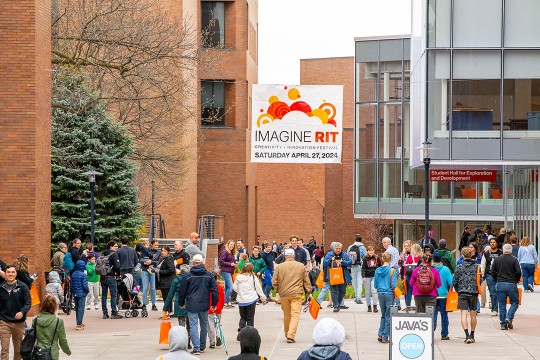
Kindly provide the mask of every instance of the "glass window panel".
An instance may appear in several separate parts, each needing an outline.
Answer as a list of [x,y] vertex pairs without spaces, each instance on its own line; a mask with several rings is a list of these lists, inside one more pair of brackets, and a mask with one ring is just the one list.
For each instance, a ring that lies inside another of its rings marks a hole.
[[463,203],[476,202],[477,194],[476,182],[453,182],[454,202]]
[[376,41],[360,41],[356,42],[356,50],[355,48],[356,53],[355,57],[358,62],[377,62],[379,58],[379,42],[375,40]]
[[501,52],[497,50],[455,50],[453,56],[453,79],[497,79],[501,77]]
[[454,0],[453,19],[453,47],[501,47],[502,11],[502,0]]
[[428,55],[428,62],[427,103],[428,129],[430,138],[448,138],[447,133],[443,133],[448,130],[448,109],[450,81],[450,52],[445,50],[429,50]]
[[[425,171],[423,167],[411,169],[408,162],[404,160],[403,165],[403,194],[404,198],[413,199],[423,199],[425,195],[424,194],[425,176],[424,178]],[[421,200],[414,200],[415,202]]]
[[500,129],[500,80],[455,80],[452,82],[453,100],[451,125],[453,131],[466,130],[487,130]]
[[378,63],[376,60],[375,62],[363,63],[358,63],[358,75],[357,73],[358,83],[358,94],[357,94],[359,102],[371,102],[376,101],[377,89],[377,83]]
[[379,180],[380,198],[384,199],[395,198],[401,198],[401,163],[397,162],[381,162],[379,165]]
[[411,47],[411,40],[409,39],[403,39],[404,43],[403,55],[403,59],[407,61],[410,61],[411,55],[410,57]]
[[402,111],[402,103],[394,105],[386,104],[381,104],[379,107],[379,158],[399,158],[401,153]]
[[503,116],[504,122],[504,130],[516,131],[531,130],[540,130],[537,118],[540,110],[540,79],[505,79],[503,83],[504,89],[504,94],[503,98],[504,110]]
[[536,0],[512,0],[510,1],[505,1],[505,24],[504,28],[505,32],[504,39],[504,43],[505,47],[540,47],[540,26],[538,25],[540,12],[540,1]]
[[202,126],[225,126],[225,83],[220,81],[201,81],[201,110]]
[[429,47],[450,47],[450,33],[451,25],[450,27],[451,19],[450,17],[451,13],[451,0],[429,0],[428,7],[428,41]]
[[403,63],[402,61],[381,61],[379,64],[379,96],[378,100],[381,102],[396,101],[402,98],[402,85]]
[[380,61],[401,61],[403,57],[403,43],[402,39],[394,39],[390,40],[381,40],[379,44],[380,50],[379,57]]
[[377,177],[376,166],[376,162],[357,162],[357,181],[358,185],[357,190],[357,202],[366,201],[377,201],[376,193]]
[[357,155],[359,159],[375,159],[375,123],[377,108],[373,105],[358,105],[357,108],[358,125],[357,130],[358,132]]
[[201,17],[202,43],[204,48],[224,48],[225,44],[225,6],[224,2],[201,2]]
[[535,78],[540,79],[540,51],[524,50],[508,50],[504,52],[504,78],[527,79],[531,79]]

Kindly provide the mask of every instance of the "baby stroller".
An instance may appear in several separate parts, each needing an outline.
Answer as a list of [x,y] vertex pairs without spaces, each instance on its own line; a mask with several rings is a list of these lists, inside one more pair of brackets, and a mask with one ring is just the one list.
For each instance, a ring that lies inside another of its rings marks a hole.
[[132,274],[126,273],[121,278],[117,278],[118,303],[117,305],[119,310],[125,310],[124,316],[127,318],[132,317],[137,317],[139,313],[138,309],[142,309],[141,313],[141,317],[147,317],[148,313],[146,309],[143,309],[141,301],[138,296],[139,291],[138,286],[134,287],[134,279]]
[[[59,308],[67,315],[71,314],[72,309],[75,310],[74,298],[71,289],[70,283],[71,279],[68,272],[62,268],[55,268],[51,271],[55,271],[59,274],[64,292],[64,297],[63,302],[59,303]],[[49,272],[45,272],[46,285],[48,284]]]

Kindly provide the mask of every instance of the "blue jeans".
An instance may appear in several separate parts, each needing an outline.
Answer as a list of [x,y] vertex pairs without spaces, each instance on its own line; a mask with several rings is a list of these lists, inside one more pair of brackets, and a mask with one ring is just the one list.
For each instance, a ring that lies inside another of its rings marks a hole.
[[75,303],[76,321],[77,325],[81,325],[83,323],[83,319],[85,310],[86,296],[84,297],[74,297]]
[[530,284],[534,286],[534,278],[535,264],[533,264],[521,263],[522,276],[523,280],[523,288],[524,290],[528,290],[528,285]]
[[365,294],[366,301],[367,305],[372,305],[377,306],[377,291],[374,286],[374,278],[370,277],[367,277],[363,279]]
[[386,340],[389,338],[390,316],[390,307],[394,302],[394,295],[387,293],[378,293],[381,315],[380,324],[378,332],[378,336],[382,336],[382,340]]
[[[499,308],[499,317],[501,326],[506,326],[506,319],[510,320],[514,320],[514,315],[517,310],[519,306],[518,301],[518,293],[517,284],[513,283],[501,282],[496,282],[496,290]],[[507,314],[506,305],[507,299],[508,296],[511,304]]]
[[[325,282],[324,285],[324,286],[318,296],[317,300],[321,305],[326,295],[330,289],[330,287],[331,287],[329,282]],[[344,302],[344,300],[341,301],[340,305],[345,305]]]
[[411,277],[410,275],[406,275],[406,281],[407,291],[405,295],[405,303],[407,307],[411,307],[412,297],[413,288],[410,284]]
[[269,298],[270,300],[270,294],[272,287],[271,285],[266,285],[266,284],[262,286],[263,291],[268,301]]
[[[189,329],[194,351],[198,351],[206,349],[206,341],[208,329],[208,313],[206,310],[205,312],[195,313],[188,312],[188,316],[190,329]],[[198,322],[200,322],[201,327],[199,335],[198,328]]]
[[496,288],[496,283],[491,274],[486,274],[486,280],[490,295],[491,307],[491,311],[493,311],[497,312],[498,310],[498,304]]
[[108,315],[107,302],[107,295],[110,290],[111,297],[110,301],[111,307],[111,311],[112,315],[118,315],[117,302],[117,285],[115,277],[101,277],[100,282],[101,280],[102,298],[102,311],[104,315]]
[[356,300],[361,300],[362,288],[363,281],[361,271],[361,266],[359,265],[353,265],[352,267],[351,265],[352,284],[354,289],[355,295]]
[[147,302],[148,290],[150,290],[151,298],[152,305],[155,305],[156,301],[155,273],[154,272],[150,274],[148,271],[142,271],[141,275],[142,277],[142,304],[146,306]]
[[225,272],[223,271],[221,274],[223,279],[225,283],[225,289],[224,287],[225,295],[225,303],[229,303],[230,301],[230,295],[233,290],[233,286],[232,275],[231,273]]
[[441,320],[442,324],[441,333],[441,337],[445,337],[448,336],[449,332],[449,323],[448,314],[446,310],[446,306],[447,298],[437,298],[436,300],[436,304],[434,312],[434,321],[433,325],[435,330],[437,326],[437,320],[439,311],[441,314]]
[[339,305],[343,303],[344,301],[344,297],[346,290],[346,284],[340,284],[338,285],[331,285],[331,295],[334,308],[339,308]]

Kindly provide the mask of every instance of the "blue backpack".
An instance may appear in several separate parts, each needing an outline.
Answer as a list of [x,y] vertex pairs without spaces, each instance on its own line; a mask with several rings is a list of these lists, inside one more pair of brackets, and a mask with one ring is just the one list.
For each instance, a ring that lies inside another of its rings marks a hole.
[[70,252],[67,252],[64,257],[63,259],[62,266],[64,269],[70,272],[72,271],[75,265],[73,261],[72,256]]

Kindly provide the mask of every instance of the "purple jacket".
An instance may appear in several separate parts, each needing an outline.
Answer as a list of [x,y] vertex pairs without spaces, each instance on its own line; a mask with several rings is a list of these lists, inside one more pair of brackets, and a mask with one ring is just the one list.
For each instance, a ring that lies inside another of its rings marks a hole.
[[422,295],[437,297],[438,295],[437,289],[441,286],[442,282],[438,270],[431,266],[430,267],[431,270],[434,276],[435,283],[433,289],[430,294],[420,294],[417,289],[416,286],[416,279],[420,266],[416,267],[411,275],[411,279],[409,285],[412,286],[413,292],[413,296]]
[[219,255],[219,257],[218,264],[222,272],[225,272],[233,274],[235,269],[235,267],[231,265],[232,263],[236,262],[235,256],[231,254],[224,249],[223,249]]

